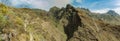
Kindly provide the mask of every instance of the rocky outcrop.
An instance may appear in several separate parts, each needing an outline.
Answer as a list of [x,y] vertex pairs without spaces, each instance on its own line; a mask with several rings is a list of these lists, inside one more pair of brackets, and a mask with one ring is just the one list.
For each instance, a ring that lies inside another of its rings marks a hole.
[[[77,9],[77,8],[74,7],[69,4],[66,7],[60,8],[55,7],[51,8],[49,12],[48,12],[44,10],[36,9],[22,8],[18,8],[8,7],[6,12],[6,10],[3,12],[1,8],[0,6],[0,41],[120,41],[120,26],[119,21],[120,21],[118,17],[112,16],[108,14],[99,14],[91,13],[88,9],[82,8]],[[119,23],[114,24],[116,23],[109,23],[111,22],[115,22],[114,21]],[[113,20],[109,22],[106,22],[110,20]],[[103,18],[105,19],[107,20],[103,20]],[[2,5],[4,6],[3,3]],[[118,21],[115,21],[116,20]]]
[[[73,37],[74,32],[79,29],[77,28],[80,26],[82,26],[81,20],[78,14],[76,13],[78,13],[76,9],[75,11],[75,8],[72,6],[68,4],[66,7],[66,8],[63,14],[65,15],[63,17],[69,22],[64,24],[66,25],[63,25],[64,27],[65,34],[67,35],[67,40],[68,40]],[[62,20],[63,23],[66,22]]]
[[[116,24],[112,25],[108,23],[107,24],[105,20],[102,20],[101,21],[102,16],[100,15],[97,16],[99,16],[101,16],[101,18],[93,17],[92,13],[88,10],[87,11],[82,8],[76,9],[72,6],[71,6],[69,3],[66,7],[59,10],[58,9],[56,13],[55,13],[57,17],[56,18],[59,22],[60,20],[60,24],[61,23],[64,25],[60,25],[64,27],[64,31],[67,36],[67,40],[65,41],[120,41],[118,40],[120,39],[116,38],[116,34],[114,34],[114,31],[114,30],[110,30],[111,29],[117,28],[120,29],[118,27],[120,26],[116,26],[114,25]],[[119,33],[118,29],[117,31],[115,31],[116,32],[117,32],[118,35]],[[107,15],[104,15],[103,18],[106,16],[107,18]],[[97,15],[93,15],[96,17]],[[108,29],[108,30],[104,30],[107,29]],[[112,17],[111,19],[113,19]],[[113,33],[111,33],[112,31]],[[119,35],[118,36],[119,38]]]

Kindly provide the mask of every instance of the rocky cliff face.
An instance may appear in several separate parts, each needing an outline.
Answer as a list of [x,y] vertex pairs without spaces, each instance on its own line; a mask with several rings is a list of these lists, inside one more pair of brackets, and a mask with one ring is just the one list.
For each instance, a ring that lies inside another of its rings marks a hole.
[[63,25],[65,34],[67,35],[67,40],[69,40],[72,36],[73,38],[73,34],[77,29],[78,31],[78,26],[81,26],[82,25],[81,20],[78,14],[77,15],[78,12],[74,7],[69,4],[65,7],[67,8],[64,8],[58,11],[56,17],[57,15],[56,19],[60,20],[60,21]]
[[[105,17],[110,16],[112,15],[105,14],[105,16],[103,13],[103,15],[92,13],[87,9],[81,8],[75,8],[69,4],[64,8],[63,6],[63,8],[59,8],[55,7],[51,8],[49,12],[43,10],[37,9],[20,8],[15,8],[6,6],[2,4],[0,5],[2,9],[0,9],[0,41],[120,41],[120,26],[119,22],[115,24],[116,23],[110,23],[106,21],[113,20],[109,22],[117,22],[114,20],[120,21],[118,15],[117,17],[111,16],[113,17],[109,19]],[[104,17],[101,17],[102,16]]]

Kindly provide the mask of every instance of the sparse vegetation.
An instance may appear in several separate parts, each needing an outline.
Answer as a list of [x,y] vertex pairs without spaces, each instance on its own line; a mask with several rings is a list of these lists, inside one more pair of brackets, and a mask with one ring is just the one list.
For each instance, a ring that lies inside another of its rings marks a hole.
[[120,28],[120,22],[119,24],[120,20],[120,16],[112,16],[108,14],[97,14],[91,13],[88,9],[82,8],[77,9],[70,5],[70,4],[65,7],[66,8],[60,8],[62,9],[55,7],[51,8],[49,12],[48,12],[44,10],[37,9],[21,8],[15,8],[6,6],[2,4],[0,4],[0,41],[8,41],[6,40],[11,41],[81,41],[79,40],[84,41],[119,41],[120,39],[120,35],[119,30],[120,30],[119,26]]

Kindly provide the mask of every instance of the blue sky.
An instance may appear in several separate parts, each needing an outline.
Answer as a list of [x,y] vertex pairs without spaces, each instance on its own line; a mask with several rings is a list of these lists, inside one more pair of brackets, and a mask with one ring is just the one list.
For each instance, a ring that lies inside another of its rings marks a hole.
[[83,7],[93,9],[97,9],[110,8],[115,8],[116,6],[114,4],[115,1],[111,0],[83,0],[80,2],[76,2],[76,0],[75,0],[71,3],[74,5],[80,7],[80,6]]
[[104,13],[108,11],[109,10],[113,10],[120,14],[120,0],[78,0],[80,1],[75,0],[71,3],[75,6],[78,7],[82,7],[90,9],[92,12],[100,13]]
[[47,10],[49,10],[51,7],[56,6],[62,8],[60,7],[65,7],[67,3],[68,4],[71,4],[75,7],[81,7],[90,9],[92,12],[99,13],[104,13],[108,11],[109,10],[113,10],[120,14],[120,0],[10,0],[4,1],[6,0],[0,0],[0,2],[5,3],[8,5],[15,7],[19,7],[20,8],[24,7],[31,8],[37,8]]

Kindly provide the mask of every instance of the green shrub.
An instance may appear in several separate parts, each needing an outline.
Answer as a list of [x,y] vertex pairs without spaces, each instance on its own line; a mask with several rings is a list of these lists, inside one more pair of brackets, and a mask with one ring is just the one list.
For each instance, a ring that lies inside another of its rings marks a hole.
[[6,16],[5,16],[2,14],[0,14],[0,28],[3,27],[5,27],[6,23],[7,23]]

